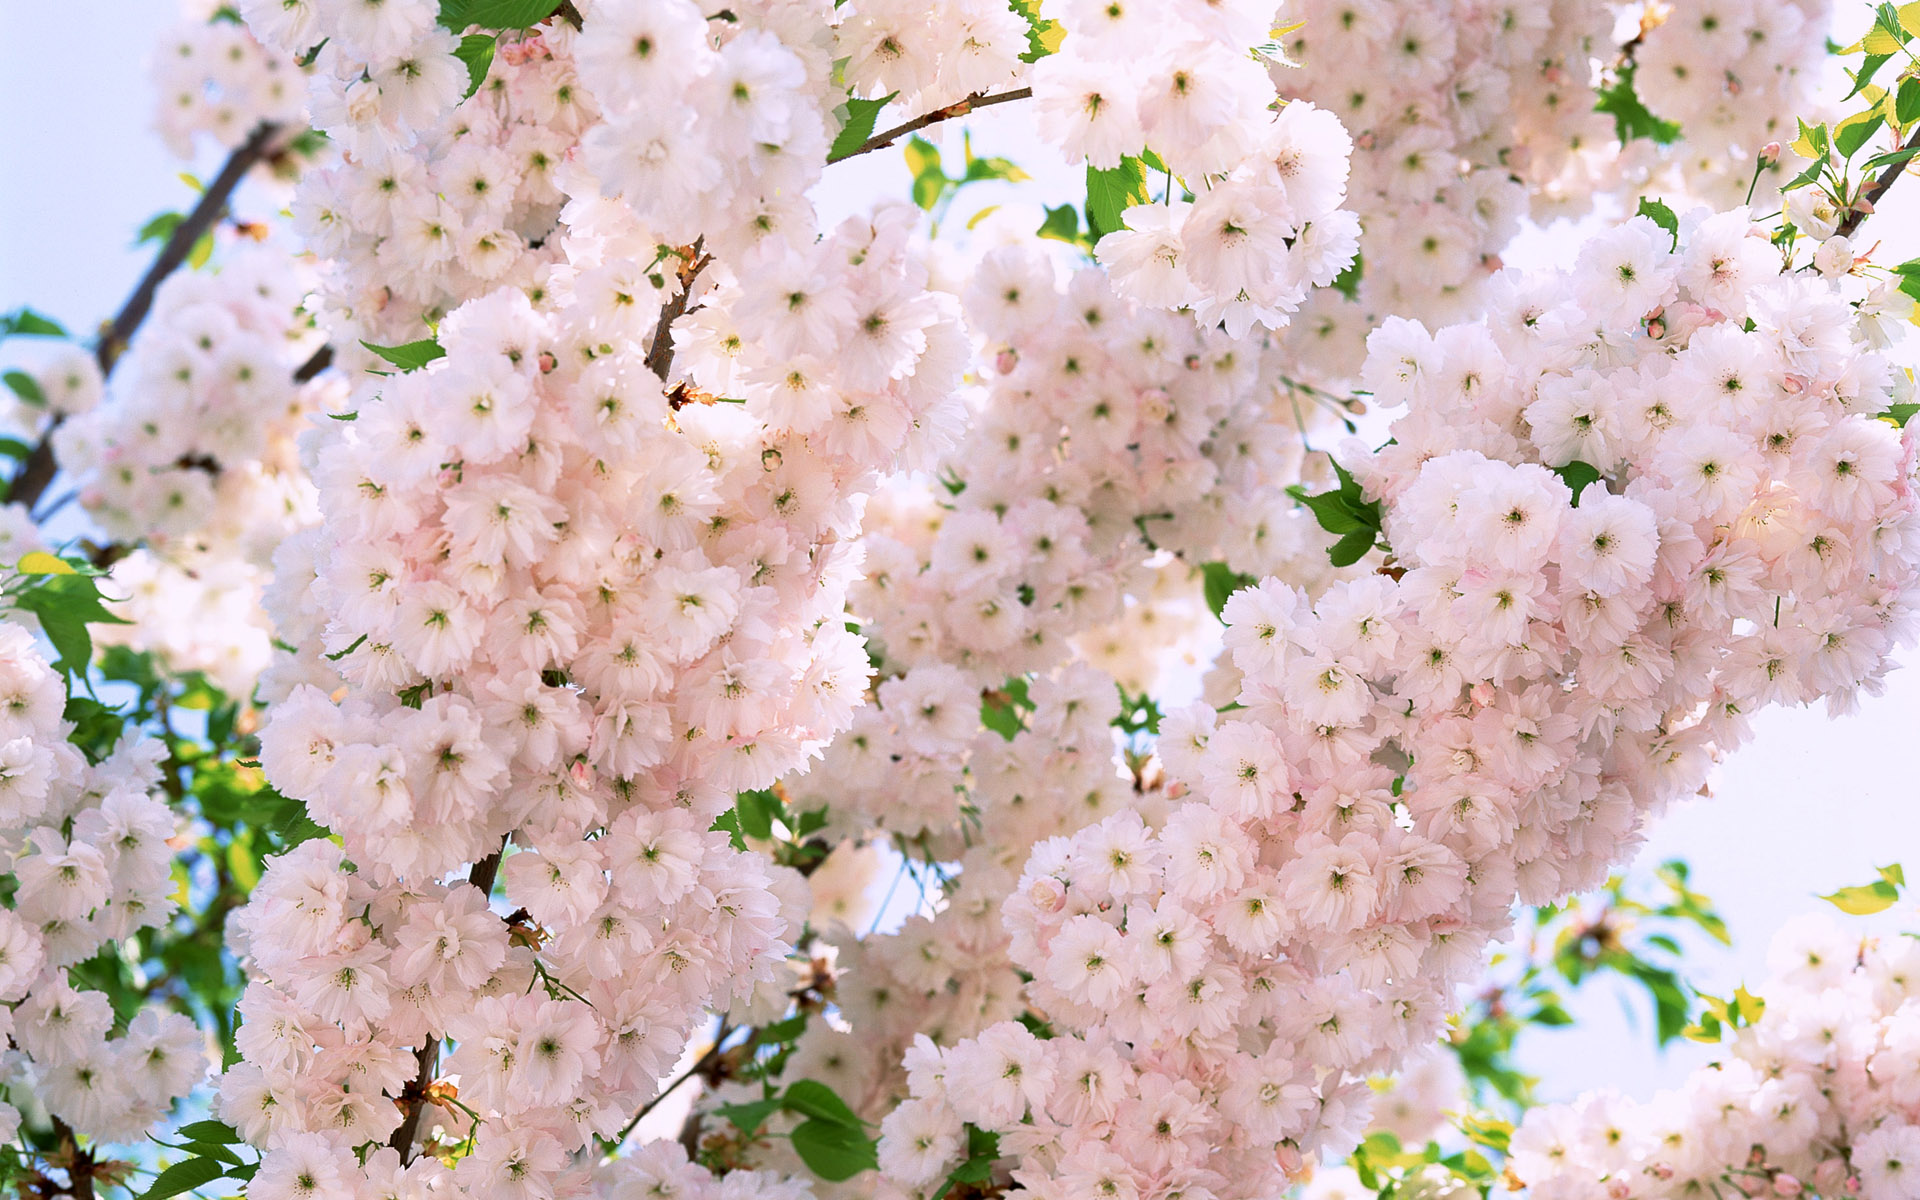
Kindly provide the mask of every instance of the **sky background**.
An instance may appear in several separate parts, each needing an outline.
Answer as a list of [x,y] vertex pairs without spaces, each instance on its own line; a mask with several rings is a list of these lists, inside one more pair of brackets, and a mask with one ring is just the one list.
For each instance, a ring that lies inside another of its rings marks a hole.
[[[209,147],[197,163],[180,163],[149,132],[152,101],[146,62],[156,41],[178,18],[169,0],[0,0],[10,34],[0,45],[0,225],[0,312],[28,303],[83,334],[113,312],[149,262],[151,247],[134,248],[134,232],[158,212],[189,207],[194,195],[179,172],[213,173],[222,157]],[[1831,722],[1822,710],[1770,710],[1755,722],[1755,741],[1731,757],[1714,778],[1712,797],[1682,804],[1657,824],[1633,869],[1644,874],[1667,857],[1691,862],[1695,886],[1717,901],[1734,934],[1734,949],[1691,945],[1685,973],[1706,990],[1722,994],[1763,977],[1766,938],[1781,922],[1819,906],[1815,894],[1872,879],[1875,866],[1902,860],[1920,873],[1920,806],[1909,756],[1920,733],[1920,670],[1895,671],[1883,696],[1864,699],[1857,714]],[[1597,1086],[1639,1094],[1673,1084],[1711,1054],[1686,1042],[1655,1054],[1645,1000],[1631,990],[1602,985],[1572,998],[1576,1030],[1535,1034],[1521,1046],[1523,1066],[1543,1077],[1542,1097],[1557,1100]],[[973,122],[975,152],[1008,156],[1037,175],[1021,200],[1011,187],[987,183],[969,190],[948,220],[955,226],[986,205],[1002,206],[985,219],[1038,227],[1041,200],[1056,204],[1082,198],[1078,170],[1039,168],[1048,158],[1014,104],[984,113]],[[899,152],[885,151],[832,168],[817,200],[829,216],[846,214],[881,196],[905,197],[908,177]],[[1890,263],[1920,255],[1920,178],[1902,181],[1866,228],[1884,243],[1876,259]],[[1506,260],[1512,266],[1544,265],[1577,243],[1564,226],[1525,236]],[[1847,0],[1834,24],[1834,37],[1849,44],[1871,20],[1867,5]],[[236,206],[240,215],[265,216],[285,199],[251,187]],[[0,347],[0,361],[23,353],[25,342]],[[944,139],[951,158],[959,155],[956,130]],[[1920,666],[1920,654],[1908,651],[1902,661]]]

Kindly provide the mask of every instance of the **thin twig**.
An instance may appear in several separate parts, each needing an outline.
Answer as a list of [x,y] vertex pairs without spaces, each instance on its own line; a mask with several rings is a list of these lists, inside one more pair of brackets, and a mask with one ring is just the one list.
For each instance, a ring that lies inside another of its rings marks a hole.
[[1032,97],[1032,88],[1020,88],[1008,92],[995,94],[972,94],[953,104],[929,112],[896,127],[870,137],[858,147],[843,155],[829,157],[828,163],[838,162],[891,145],[900,137],[943,121],[966,115],[974,110]]
[[[389,1145],[399,1152],[403,1165],[411,1161],[414,1153],[420,1119],[427,1104],[428,1091],[437,1070],[441,1042],[438,1037],[428,1036],[416,1052],[417,1070],[415,1080],[403,1090],[402,1106],[406,1113],[390,1138]],[[510,834],[503,838],[499,849],[474,864],[469,873],[468,882],[481,890],[483,896],[490,895]]]
[[[1848,215],[1835,229],[1836,236],[1851,236],[1871,213],[1884,195],[1904,172],[1911,157],[1901,159],[1889,165],[1873,183],[1867,187],[1855,201]],[[1910,152],[1920,149],[1920,128],[1898,149],[1902,152]]]
[[734,1032],[723,1024],[711,1047],[688,1068],[665,1085],[655,1097],[642,1106],[629,1122],[621,1129],[617,1135],[606,1143],[604,1153],[610,1155],[621,1145],[643,1119],[670,1095],[693,1077],[704,1074],[716,1064],[722,1052],[722,1042]]

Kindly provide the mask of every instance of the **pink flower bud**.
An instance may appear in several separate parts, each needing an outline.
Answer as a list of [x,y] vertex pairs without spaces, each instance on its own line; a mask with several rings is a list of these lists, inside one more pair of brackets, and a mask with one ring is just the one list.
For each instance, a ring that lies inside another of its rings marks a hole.
[[1009,347],[999,351],[995,359],[996,370],[1001,374],[1010,374],[1019,361],[1017,352]]
[[1780,1172],[1773,1177],[1772,1184],[1777,1195],[1784,1197],[1796,1197],[1802,1192],[1802,1185],[1796,1177],[1786,1172]]
[[1065,905],[1065,886],[1057,879],[1047,875],[1035,881],[1029,892],[1029,898],[1039,911],[1051,913],[1059,911]]
[[1759,153],[1759,165],[1764,168],[1772,166],[1780,160],[1782,149],[1781,144],[1777,141],[1772,141],[1763,146]]

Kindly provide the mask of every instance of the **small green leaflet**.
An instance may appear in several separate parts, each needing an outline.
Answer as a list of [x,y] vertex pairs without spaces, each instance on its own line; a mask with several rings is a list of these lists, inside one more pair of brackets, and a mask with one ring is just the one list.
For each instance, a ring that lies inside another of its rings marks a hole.
[[1085,247],[1089,244],[1081,232],[1079,212],[1073,205],[1067,204],[1046,209],[1046,218],[1036,232],[1038,236]]
[[0,339],[10,336],[40,336],[66,338],[70,335],[59,323],[29,308],[22,308],[0,317]]
[[47,400],[37,381],[33,377],[18,369],[5,371],[0,377],[22,402],[35,408],[46,408]]
[[445,356],[445,350],[434,339],[425,339],[396,346],[381,346],[362,341],[363,347],[403,371],[415,370]]
[[931,211],[938,202],[949,181],[943,169],[939,148],[915,134],[910,140],[904,152],[908,167],[913,175],[911,194],[915,204],[925,211]]
[[1105,169],[1088,166],[1086,173],[1086,212],[1090,233],[1095,241],[1107,234],[1123,228],[1122,214],[1129,207],[1147,203],[1149,199],[1145,181],[1145,165],[1140,157],[1124,156],[1117,168]]
[[1904,882],[1904,873],[1899,863],[1878,869],[1879,878],[1868,884],[1843,888],[1821,897],[1850,915],[1865,916],[1883,911],[1898,901]]
[[1338,291],[1350,301],[1357,300],[1357,292],[1364,273],[1363,258],[1357,251],[1354,259],[1335,277],[1330,286]]
[[1202,565],[1204,595],[1209,608],[1217,619],[1222,618],[1224,607],[1232,594],[1258,582],[1254,577],[1236,572],[1224,562],[1214,561]]
[[991,1180],[993,1164],[999,1156],[999,1134],[982,1130],[968,1122],[965,1127],[967,1134],[967,1158],[954,1169],[936,1195],[950,1195],[956,1185],[982,1186]]
[[864,1124],[848,1105],[826,1085],[811,1079],[799,1079],[789,1086],[785,1092],[784,1104],[787,1110],[802,1115],[859,1130]]
[[1672,209],[1660,200],[1640,197],[1636,215],[1647,217],[1671,236],[1670,250],[1678,250],[1679,221]]
[[1661,145],[1671,144],[1681,133],[1679,124],[1661,119],[1648,110],[1635,91],[1633,81],[1636,64],[1630,61],[1619,69],[1613,82],[1599,88],[1595,111],[1609,115],[1614,119],[1617,137],[1624,144],[1636,138],[1648,138]]
[[464,36],[453,54],[468,68],[469,83],[464,97],[472,97],[486,79],[495,54],[496,37],[481,33]]
[[1029,682],[1024,676],[1012,676],[999,689],[983,694],[980,720],[984,726],[1011,742],[1023,728],[1021,711],[1035,708],[1029,697]]
[[72,574],[51,574],[34,576],[28,585],[11,597],[14,607],[35,615],[58,656],[53,667],[84,678],[92,658],[92,639],[87,627],[88,623],[125,624],[129,622],[104,608],[96,576],[76,572]]
[[878,99],[861,99],[850,95],[846,103],[847,114],[845,123],[831,145],[827,161],[833,163],[855,155],[874,131],[879,113],[896,96],[897,92]]
[[1337,567],[1352,565],[1372,549],[1382,529],[1383,511],[1379,501],[1366,501],[1357,482],[1337,461],[1332,466],[1340,483],[1337,489],[1309,496],[1301,485],[1290,486],[1288,493],[1312,511],[1323,529],[1338,536],[1339,540],[1329,550],[1330,561]]
[[1550,469],[1569,487],[1573,495],[1572,501],[1573,507],[1578,507],[1581,494],[1588,486],[1602,479],[1601,472],[1590,464],[1580,460],[1573,460],[1564,465]]

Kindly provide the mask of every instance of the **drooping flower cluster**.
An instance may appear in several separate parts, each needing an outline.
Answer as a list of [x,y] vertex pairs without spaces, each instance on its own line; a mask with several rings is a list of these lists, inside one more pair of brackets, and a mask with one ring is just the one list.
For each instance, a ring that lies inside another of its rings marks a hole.
[[[104,532],[130,550],[115,566],[113,593],[128,598],[122,612],[133,624],[103,628],[101,641],[154,650],[173,671],[203,670],[230,694],[245,696],[272,656],[271,635],[258,601],[274,551],[288,536],[316,520],[315,491],[298,459],[295,438],[310,416],[340,403],[336,377],[299,378],[321,341],[300,308],[307,277],[284,252],[268,247],[235,247],[226,254],[218,272],[174,274],[159,290],[152,311],[114,370],[107,403],[80,408],[73,398],[53,403],[70,416],[50,434],[60,465],[76,479],[81,505]],[[60,361],[88,381],[73,394],[98,395],[98,372],[88,357],[79,355]]]
[[[19,1085],[74,1131],[101,1141],[136,1141],[206,1074],[208,1063],[202,1036],[190,1017],[148,1006],[122,1023],[105,992],[75,985],[68,971],[105,947],[168,921],[175,909],[170,869],[175,820],[158,792],[166,749],[157,739],[122,740],[107,759],[93,765],[66,739],[65,686],[24,627],[0,623],[0,854],[11,889],[0,915],[0,1031],[19,1052],[5,1057],[0,1083]],[[0,1100],[0,1139],[11,1141],[21,1122],[17,1108]]]
[[1779,931],[1768,950],[1769,979],[1754,990],[1766,1005],[1758,1020],[1734,1031],[1722,1057],[1675,1088],[1642,1102],[1610,1091],[1587,1095],[1575,1103],[1532,1108],[1513,1136],[1509,1166],[1538,1200],[1608,1200],[1731,1192],[1788,1197],[1809,1193],[1897,1200],[1920,1193],[1920,949],[1912,936],[1863,936],[1822,915],[1801,918]]
[[[1787,272],[1739,211],[1687,222],[1680,250],[1642,218],[1590,240],[1571,273],[1505,279],[1486,320],[1429,333],[1413,322],[1391,322],[1373,336],[1365,377],[1381,400],[1410,406],[1385,450],[1349,462],[1370,500],[1381,502],[1390,557],[1374,575],[1335,583],[1313,603],[1274,579],[1234,595],[1225,611],[1235,711],[1186,708],[1164,722],[1158,750],[1170,776],[1195,798],[1156,827],[1127,812],[1037,849],[1005,910],[1015,963],[1033,976],[1028,1005],[1070,1036],[1041,1041],[1014,1023],[908,1063],[928,1129],[973,1125],[1001,1133],[1021,1186],[1269,1194],[1299,1157],[1348,1143],[1365,1122],[1365,1076],[1427,1041],[1516,899],[1542,903],[1595,884],[1637,841],[1642,820],[1700,787],[1716,755],[1739,744],[1759,707],[1825,698],[1838,711],[1876,684],[1913,625],[1916,515],[1912,442],[1878,419],[1894,384],[1887,362],[1861,342],[1855,307],[1820,276]],[[899,1181],[912,1189],[939,1180],[945,1155],[931,1152]]]

